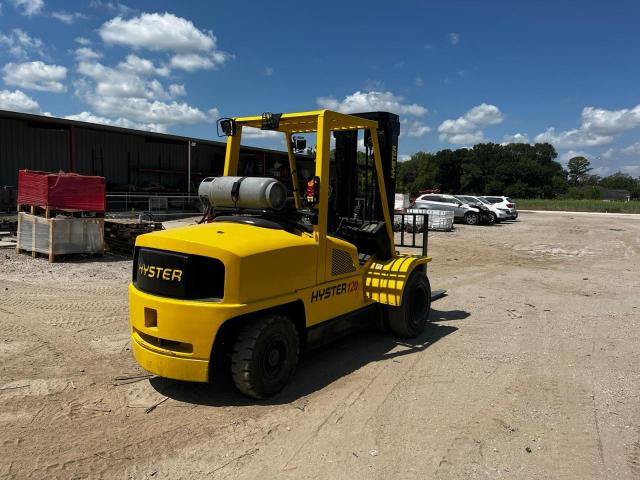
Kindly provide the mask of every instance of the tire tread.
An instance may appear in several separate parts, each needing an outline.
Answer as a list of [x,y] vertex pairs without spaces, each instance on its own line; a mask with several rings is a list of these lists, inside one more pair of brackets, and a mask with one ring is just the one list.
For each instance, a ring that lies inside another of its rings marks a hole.
[[[231,369],[232,378],[237,388],[244,394],[251,397],[259,399],[265,398],[265,395],[255,389],[255,383],[251,377],[251,369],[250,365],[256,345],[262,334],[273,325],[278,322],[291,322],[288,318],[280,315],[271,314],[254,319],[248,322],[246,326],[242,329],[235,343],[232,354]],[[299,353],[299,342],[295,353],[296,361]]]

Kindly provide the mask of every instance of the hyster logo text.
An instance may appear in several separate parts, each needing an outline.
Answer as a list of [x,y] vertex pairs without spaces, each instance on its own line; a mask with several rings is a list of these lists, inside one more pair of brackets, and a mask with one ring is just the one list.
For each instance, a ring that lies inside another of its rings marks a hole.
[[166,268],[162,267],[139,264],[138,269],[139,273],[149,278],[153,278],[160,279],[168,281],[173,281],[182,282],[182,277],[183,271],[179,269]]
[[334,296],[343,295],[341,294],[354,292],[358,290],[358,281],[351,281],[353,282],[339,284],[313,291],[311,294],[311,303],[315,302],[325,300]]

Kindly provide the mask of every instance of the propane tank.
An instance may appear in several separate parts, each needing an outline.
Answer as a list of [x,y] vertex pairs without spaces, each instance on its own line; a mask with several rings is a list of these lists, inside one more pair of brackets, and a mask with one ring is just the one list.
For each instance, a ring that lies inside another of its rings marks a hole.
[[287,199],[286,189],[284,185],[274,178],[262,177],[250,177],[222,176],[220,177],[209,177],[204,179],[199,186],[198,195],[205,205],[212,205],[216,207],[228,207],[258,209],[270,209],[279,210],[283,208]]

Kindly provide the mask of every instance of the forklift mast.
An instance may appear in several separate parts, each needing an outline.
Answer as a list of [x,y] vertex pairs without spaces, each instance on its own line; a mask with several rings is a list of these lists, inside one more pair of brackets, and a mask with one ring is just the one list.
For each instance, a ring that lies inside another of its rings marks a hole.
[[[374,164],[370,157],[372,152],[369,132],[365,130],[364,142],[366,159],[364,164],[358,162],[358,144],[357,131],[335,131],[335,161],[334,165],[336,182],[332,205],[334,214],[339,218],[352,218],[356,215],[360,220],[377,221],[384,221],[376,178]],[[393,215],[396,179],[398,138],[400,130],[400,124],[398,115],[387,112],[367,112],[351,114],[355,116],[378,122],[378,135],[381,157],[382,172],[386,190],[389,212]]]

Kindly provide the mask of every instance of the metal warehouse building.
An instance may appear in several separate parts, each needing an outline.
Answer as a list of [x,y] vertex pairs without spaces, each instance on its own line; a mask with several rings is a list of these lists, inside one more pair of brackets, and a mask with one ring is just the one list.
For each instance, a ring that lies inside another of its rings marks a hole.
[[[156,133],[28,114],[0,110],[0,186],[16,186],[18,169],[74,172],[87,175],[100,175],[106,178],[108,192],[124,192],[195,193],[200,181],[207,176],[221,175],[223,168],[226,143],[187,137]],[[288,178],[288,161],[286,152],[250,147],[242,147],[240,161],[240,173],[247,176],[255,175]],[[299,159],[309,158],[303,155]]]

